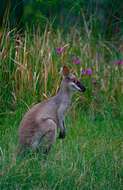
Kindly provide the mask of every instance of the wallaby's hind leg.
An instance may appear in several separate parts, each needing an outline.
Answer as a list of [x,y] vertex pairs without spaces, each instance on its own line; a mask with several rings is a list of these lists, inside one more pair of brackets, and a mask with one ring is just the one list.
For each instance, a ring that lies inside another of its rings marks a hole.
[[53,120],[49,119],[48,119],[42,123],[41,124],[40,128],[39,126],[39,130],[38,132],[35,136],[35,139],[32,144],[32,149],[35,150],[38,148],[40,149],[41,147],[41,149],[44,154],[48,154],[48,153],[50,150],[52,146],[56,139],[57,128],[56,124]]

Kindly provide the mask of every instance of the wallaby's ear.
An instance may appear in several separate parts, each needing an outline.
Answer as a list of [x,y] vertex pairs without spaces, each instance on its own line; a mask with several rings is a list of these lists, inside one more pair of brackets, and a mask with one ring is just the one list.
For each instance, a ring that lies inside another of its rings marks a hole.
[[59,72],[62,72],[65,77],[69,75],[70,73],[69,68],[67,66],[63,66],[62,68],[61,66],[61,71]]

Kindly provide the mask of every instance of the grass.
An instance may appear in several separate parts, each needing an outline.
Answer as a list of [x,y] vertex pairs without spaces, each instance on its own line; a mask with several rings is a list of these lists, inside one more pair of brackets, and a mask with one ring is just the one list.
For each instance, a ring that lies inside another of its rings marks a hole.
[[[15,31],[10,31],[3,27],[0,32],[0,62],[1,60],[0,69],[0,123],[0,190],[7,190],[16,189],[19,190],[32,190],[59,189],[64,190],[69,189],[96,190],[94,189],[105,190],[119,190],[123,189],[123,122],[123,96],[122,81],[123,83],[122,73],[123,65],[114,63],[115,60],[122,60],[123,54],[123,48],[122,43],[117,43],[116,41],[108,42],[103,39],[94,39],[85,22],[85,31],[84,36],[73,27],[64,37],[59,29],[55,33],[48,25],[42,35],[39,26],[37,31],[26,31],[23,36],[15,35]],[[57,93],[61,80],[61,76],[59,72],[61,66],[66,64],[70,67],[71,71],[77,75],[87,88],[86,93],[82,94],[74,93],[72,105],[68,112],[66,120],[67,130],[67,136],[65,140],[61,140],[57,139],[51,152],[47,158],[43,158],[40,154],[28,155],[24,158],[17,157],[17,130],[22,117],[29,107],[36,103],[52,96]],[[82,77],[81,72],[88,68],[93,72],[92,76],[84,75]],[[64,51],[60,55],[56,55],[56,47],[64,47]],[[75,64],[72,60],[73,55],[81,60],[81,64]],[[92,83],[96,80],[96,84]]]
[[1,143],[0,148],[1,146],[0,167],[1,169],[0,174],[1,176],[0,181],[0,185],[1,189],[69,189],[98,189],[102,190],[104,189],[108,190],[122,189],[123,185],[123,172],[122,168],[123,160],[123,152],[122,145],[123,131],[120,122],[116,122],[114,118],[110,117],[102,121],[95,121],[88,117],[83,117],[85,114],[80,111],[76,120],[71,120],[71,116],[67,117],[67,137],[64,141],[57,139],[55,144],[52,150],[47,159],[42,158],[41,154],[35,154],[29,157],[28,155],[24,158],[18,158],[16,154],[17,150],[17,130],[19,122],[18,117],[19,112],[14,118],[7,116],[5,125],[6,129],[2,134]]

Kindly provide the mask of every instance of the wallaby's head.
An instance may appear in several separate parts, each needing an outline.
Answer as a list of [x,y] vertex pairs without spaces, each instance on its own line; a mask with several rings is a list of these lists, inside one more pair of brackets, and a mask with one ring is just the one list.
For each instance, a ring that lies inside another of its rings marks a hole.
[[83,84],[79,81],[75,75],[71,74],[68,67],[67,66],[63,66],[61,69],[61,71],[63,74],[63,84],[70,90],[76,90],[80,92],[84,92],[86,89]]

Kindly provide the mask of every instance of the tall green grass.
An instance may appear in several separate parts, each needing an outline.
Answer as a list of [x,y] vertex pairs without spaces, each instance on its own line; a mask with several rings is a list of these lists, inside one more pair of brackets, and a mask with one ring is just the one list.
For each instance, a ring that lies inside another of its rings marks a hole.
[[[122,75],[123,64],[117,64],[113,62],[119,60],[123,60],[123,47],[120,39],[119,44],[113,40],[108,42],[100,37],[97,39],[94,38],[85,21],[85,30],[84,34],[74,28],[70,29],[67,34],[63,34],[61,30],[53,31],[51,27],[47,26],[43,34],[38,26],[37,30],[33,29],[30,32],[28,28],[23,35],[16,34],[16,29],[11,31],[3,27],[0,32],[0,124],[0,190],[13,189],[21,190],[26,189],[33,190],[46,189],[59,189],[63,190],[70,189],[80,189],[119,190],[123,189],[123,142],[123,132],[122,128],[123,124],[123,93],[122,84],[123,80]],[[87,88],[86,92],[82,94],[74,93],[73,100],[71,107],[68,111],[68,115],[66,119],[67,131],[67,136],[64,141],[57,139],[51,152],[47,158],[43,158],[41,154],[28,155],[24,158],[17,157],[17,130],[20,122],[25,112],[34,104],[52,96],[57,93],[62,78],[59,73],[61,65],[68,65],[71,71],[77,75]],[[91,76],[81,74],[87,67],[93,71]],[[56,54],[56,47],[64,47],[64,51],[59,55]],[[81,64],[73,63],[72,58],[75,56],[81,60]]]
[[19,122],[19,113],[13,118],[8,116],[4,125],[7,130],[3,130],[1,138],[0,151],[0,189],[3,190],[10,189],[8,190],[17,189],[23,190],[38,189],[60,189],[64,190],[69,189],[85,189],[114,190],[116,189],[121,190],[123,186],[123,172],[122,168],[123,164],[123,156],[122,141],[123,135],[122,126],[115,119],[110,116],[102,121],[95,121],[85,115],[85,113],[79,110],[78,113],[78,117],[74,121],[70,115],[67,119],[66,123],[67,125],[67,137],[64,141],[57,139],[56,142],[47,159],[43,158],[40,152],[31,156],[27,155],[25,158],[17,157],[17,130]]
[[[122,51],[123,49],[122,44],[115,45],[115,42],[108,42],[102,39],[96,40],[86,26],[85,32],[82,36],[81,32],[77,31],[73,27],[64,37],[61,31],[53,32],[52,29],[47,26],[43,34],[41,35],[40,27],[39,26],[35,32],[35,30],[29,31],[27,30],[23,36],[16,34],[16,30],[8,31],[5,29],[1,30],[0,34],[1,42],[0,47],[1,51],[0,56],[1,63],[0,68],[1,69],[0,76],[1,84],[0,88],[1,104],[2,111],[5,112],[6,106],[12,108],[18,104],[25,105],[27,107],[34,102],[42,100],[55,94],[58,90],[60,83],[61,79],[61,75],[59,73],[61,65],[68,65],[73,73],[75,73],[85,84],[88,89],[86,95],[84,98],[85,105],[88,107],[95,97],[101,94],[105,97],[105,101],[109,102],[109,98],[114,103],[119,101],[119,98],[121,98],[122,92],[122,69],[123,64],[115,64],[114,61],[117,60],[122,60]],[[91,69],[93,73],[91,77],[83,76],[82,77],[81,72],[88,68]],[[81,60],[81,64],[76,64],[72,62],[72,57],[75,56]],[[56,54],[56,47],[64,47],[64,51],[59,55]],[[94,86],[92,82],[96,80],[98,84]]]

